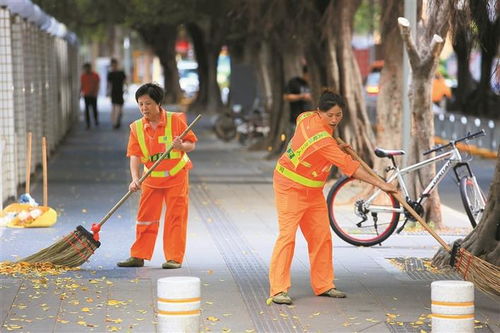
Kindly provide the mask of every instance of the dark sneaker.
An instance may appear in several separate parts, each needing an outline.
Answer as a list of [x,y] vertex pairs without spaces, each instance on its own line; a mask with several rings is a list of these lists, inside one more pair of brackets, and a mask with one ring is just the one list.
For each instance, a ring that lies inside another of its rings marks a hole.
[[168,260],[168,261],[162,264],[162,268],[165,269],[176,269],[181,268],[181,264],[173,260]]
[[292,300],[289,295],[285,292],[281,292],[273,296],[272,297],[272,301],[277,304],[285,304],[289,305],[292,304]]
[[319,296],[323,296],[335,298],[345,298],[346,296],[346,294],[345,293],[334,288],[333,288],[329,290],[319,295]]
[[133,257],[131,257],[126,260],[122,262],[118,262],[117,265],[119,267],[143,267],[144,265],[144,259]]

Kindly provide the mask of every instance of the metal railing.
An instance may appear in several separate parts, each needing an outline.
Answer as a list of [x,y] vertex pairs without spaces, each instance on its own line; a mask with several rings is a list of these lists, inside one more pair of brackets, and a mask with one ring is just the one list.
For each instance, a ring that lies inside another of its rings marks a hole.
[[486,135],[477,139],[474,143],[477,147],[489,150],[493,152],[497,152],[500,141],[500,121],[496,120],[474,117],[451,113],[443,113],[434,115],[434,121],[435,135],[448,140],[453,140],[464,136],[468,133],[474,133],[484,128]]
[[49,155],[77,119],[79,108],[78,44],[74,35],[66,30],[64,26],[37,9],[34,16],[25,16],[14,7],[0,6],[0,141],[3,145],[2,164],[2,172],[0,176],[0,203],[18,195],[17,190],[25,181],[26,155],[26,140],[28,131],[33,133],[31,173],[41,163],[42,155],[41,146],[42,136],[47,137]]

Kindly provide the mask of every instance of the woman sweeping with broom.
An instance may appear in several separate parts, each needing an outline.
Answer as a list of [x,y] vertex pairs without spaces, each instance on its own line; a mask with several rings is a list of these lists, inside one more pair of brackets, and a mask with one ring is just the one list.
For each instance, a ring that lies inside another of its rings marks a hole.
[[332,238],[328,221],[328,212],[323,193],[323,188],[331,166],[335,165],[345,174],[364,181],[390,193],[394,193],[398,191],[394,185],[386,183],[376,176],[371,175],[347,154],[340,150],[348,145],[339,146],[331,136],[343,117],[342,109],[345,105],[343,98],[339,95],[327,90],[321,95],[318,108],[314,111],[304,112],[298,116],[296,130],[285,152],[278,161],[274,174],[273,180],[279,227],[279,235],[274,247],[269,271],[270,289],[270,301],[280,304],[293,304],[287,290],[291,287],[290,268],[294,251],[296,230],[299,226],[307,242],[311,267],[311,284],[315,295],[339,298],[347,297],[343,292],[335,288],[334,281]]
[[[120,267],[144,267],[144,260],[151,260],[159,227],[159,222],[164,201],[167,207],[164,223],[163,248],[166,262],[161,266],[166,269],[180,268],[184,257],[186,241],[188,210],[188,171],[193,166],[186,153],[194,151],[197,138],[192,131],[188,132],[182,140],[178,136],[188,127],[179,114],[166,111],[160,106],[164,96],[164,90],[157,85],[149,83],[140,87],[137,91],[135,97],[143,117],[130,125],[130,133],[127,151],[127,155],[130,159],[130,169],[132,180],[128,189],[133,192],[141,190],[139,207],[136,224],[136,239],[131,248],[130,258],[117,264]],[[142,183],[139,182],[141,163],[145,171],[153,165],[170,144],[174,147],[170,153]]]

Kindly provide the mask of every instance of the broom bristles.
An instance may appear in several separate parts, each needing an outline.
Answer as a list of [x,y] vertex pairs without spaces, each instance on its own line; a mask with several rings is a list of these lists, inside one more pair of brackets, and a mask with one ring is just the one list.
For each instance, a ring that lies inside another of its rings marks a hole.
[[471,253],[461,248],[459,251],[459,257],[455,265],[455,269],[462,274],[463,278],[468,281],[473,282],[476,287],[487,294],[500,296],[500,267],[492,264],[482,259],[475,256]]
[[86,262],[88,259],[100,245],[100,241],[95,241],[91,233],[81,226],[78,226],[75,231],[64,237],[52,245],[32,255],[17,261],[20,262],[27,262],[31,263],[46,262],[53,263],[51,264],[71,267],[76,267]]

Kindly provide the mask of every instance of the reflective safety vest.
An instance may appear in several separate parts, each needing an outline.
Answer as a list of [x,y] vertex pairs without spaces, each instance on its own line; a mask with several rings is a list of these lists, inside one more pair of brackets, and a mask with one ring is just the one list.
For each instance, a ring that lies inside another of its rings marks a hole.
[[[142,154],[141,160],[144,165],[145,163],[144,170],[146,173],[148,169],[146,164],[152,164],[158,160],[163,153],[161,152],[151,156],[148,150],[145,139],[143,124],[142,120],[140,119],[135,121],[135,124],[137,137]],[[150,175],[152,177],[164,177],[173,176],[179,172],[190,160],[186,153],[178,150],[173,149],[164,159],[179,159],[179,162],[169,170],[152,171]],[[165,135],[158,138],[159,142],[168,145],[173,142],[172,127],[172,112],[166,112],[166,116]]]
[[[327,131],[322,131],[310,137],[306,137],[304,142],[300,147],[295,150],[292,149],[292,142],[289,143],[285,153],[293,165],[295,170],[300,163],[306,167],[311,167],[311,165],[302,159],[305,153],[311,146],[324,139],[332,137]],[[299,184],[310,187],[323,187],[326,181],[314,180],[299,174],[293,170],[289,169],[277,162],[276,171],[285,177]],[[296,131],[300,130],[301,121],[315,114],[314,112],[304,112],[297,119],[297,127]]]

